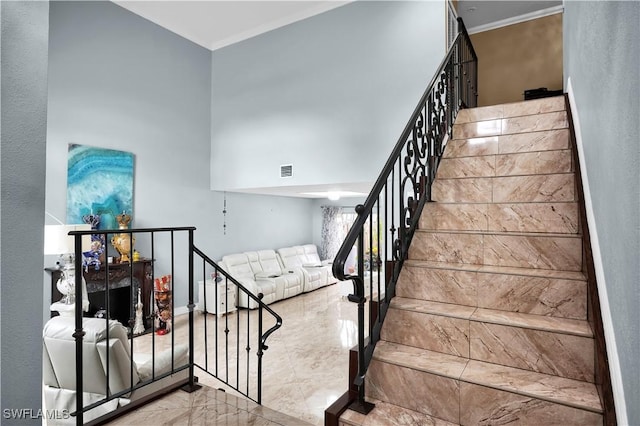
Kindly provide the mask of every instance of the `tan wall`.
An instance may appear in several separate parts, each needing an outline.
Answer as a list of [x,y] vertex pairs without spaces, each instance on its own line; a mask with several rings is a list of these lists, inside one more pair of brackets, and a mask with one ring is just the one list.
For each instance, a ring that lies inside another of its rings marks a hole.
[[546,87],[550,90],[558,90],[563,88],[562,27],[562,13],[471,35],[471,39],[479,59],[478,68],[479,106],[491,105],[524,100],[524,90]]

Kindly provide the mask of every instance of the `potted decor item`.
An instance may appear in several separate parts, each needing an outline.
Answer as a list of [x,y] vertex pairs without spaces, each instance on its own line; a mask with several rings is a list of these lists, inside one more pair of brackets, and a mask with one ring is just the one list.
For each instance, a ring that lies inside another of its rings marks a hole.
[[[84,258],[83,263],[85,268],[92,267],[98,271],[105,260],[105,234],[91,234],[91,250],[83,252]],[[91,213],[92,214],[84,215],[82,217],[83,222],[91,226],[91,230],[97,230],[99,226],[101,218],[100,215]]]
[[155,279],[154,292],[154,296],[156,304],[156,314],[157,322],[156,333],[159,335],[167,334],[170,330],[170,322],[172,314],[171,275],[166,275]]
[[[135,237],[127,233],[120,233],[114,235],[111,240],[112,245],[114,246],[120,255],[120,263],[128,263],[132,261],[130,256],[132,247],[135,242]],[[116,217],[119,225],[119,229],[127,229],[132,217],[124,212]]]

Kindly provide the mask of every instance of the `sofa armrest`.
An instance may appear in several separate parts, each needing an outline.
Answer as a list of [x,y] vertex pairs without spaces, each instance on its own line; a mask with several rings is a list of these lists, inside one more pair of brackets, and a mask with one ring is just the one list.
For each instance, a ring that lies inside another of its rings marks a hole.
[[[152,357],[150,357],[144,362],[137,365],[138,374],[141,380],[144,381],[152,378],[152,368],[155,367],[155,376],[158,376],[171,371],[172,367],[172,349],[168,348],[158,354],[155,358],[155,366],[153,364],[154,362]],[[173,347],[173,367],[176,368],[180,367],[187,363],[188,359],[188,345],[180,344]]]
[[273,278],[281,276],[283,274],[276,272],[272,271],[270,272],[262,271],[264,272],[259,272],[255,274],[255,277],[259,279],[260,278]]

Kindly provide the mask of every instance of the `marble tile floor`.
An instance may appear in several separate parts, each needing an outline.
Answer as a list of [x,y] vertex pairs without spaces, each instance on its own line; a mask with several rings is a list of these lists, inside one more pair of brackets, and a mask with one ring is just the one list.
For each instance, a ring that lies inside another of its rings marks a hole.
[[[207,386],[191,395],[179,390],[107,424],[112,425],[144,424],[273,425],[320,425],[324,423],[324,410],[346,391],[348,386],[348,352],[357,342],[357,306],[346,300],[346,296],[351,290],[351,281],[339,283],[269,305],[283,318],[283,326],[268,339],[269,348],[264,354],[262,406],[242,398],[236,400],[232,391],[224,393],[216,390],[224,387],[220,382],[195,368],[200,383]],[[173,338],[175,344],[186,343],[188,339],[185,315],[176,317],[175,330],[164,336],[154,336],[156,351],[167,347]],[[135,339],[134,352],[150,352],[150,334]],[[196,336],[201,329],[202,313],[196,313]],[[236,314],[232,314],[227,317],[219,317],[217,321],[233,320]],[[214,317],[207,314],[207,319],[210,324]],[[209,325],[209,336],[215,328]]]

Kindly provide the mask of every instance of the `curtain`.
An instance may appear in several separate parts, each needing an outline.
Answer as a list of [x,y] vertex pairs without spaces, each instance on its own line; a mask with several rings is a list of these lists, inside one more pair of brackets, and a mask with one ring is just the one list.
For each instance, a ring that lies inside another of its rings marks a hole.
[[322,206],[322,223],[321,240],[320,255],[321,259],[328,259],[333,260],[337,253],[344,239],[344,231],[341,222],[340,217],[343,211],[342,207],[336,206]]

